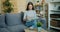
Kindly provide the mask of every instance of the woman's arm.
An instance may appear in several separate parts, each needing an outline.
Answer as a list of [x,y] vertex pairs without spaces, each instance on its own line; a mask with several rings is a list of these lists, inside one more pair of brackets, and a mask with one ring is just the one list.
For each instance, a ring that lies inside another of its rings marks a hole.
[[27,13],[25,11],[23,19],[25,22],[27,19]]

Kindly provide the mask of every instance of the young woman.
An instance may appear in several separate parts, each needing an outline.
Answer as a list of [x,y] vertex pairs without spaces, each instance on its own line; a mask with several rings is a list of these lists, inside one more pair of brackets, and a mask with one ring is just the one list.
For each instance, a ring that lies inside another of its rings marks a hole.
[[37,18],[36,13],[34,9],[33,3],[31,2],[30,1],[27,5],[26,12],[25,11],[23,20],[27,22],[26,23],[25,25],[28,27],[33,26],[36,24],[36,20],[35,19]]

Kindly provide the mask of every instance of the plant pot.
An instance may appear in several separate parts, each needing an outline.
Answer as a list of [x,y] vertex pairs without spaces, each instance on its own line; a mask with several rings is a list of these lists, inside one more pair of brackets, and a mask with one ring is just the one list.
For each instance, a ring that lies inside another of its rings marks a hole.
[[42,27],[41,29],[41,27],[37,27],[38,31],[39,32],[41,32]]

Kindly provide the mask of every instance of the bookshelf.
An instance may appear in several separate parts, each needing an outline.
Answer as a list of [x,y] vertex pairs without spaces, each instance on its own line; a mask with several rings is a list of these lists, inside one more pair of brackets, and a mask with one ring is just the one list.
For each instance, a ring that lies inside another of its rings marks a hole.
[[45,0],[48,1],[48,29],[52,28],[60,30],[60,23],[59,25],[60,21],[60,7],[59,9],[60,5],[60,0]]

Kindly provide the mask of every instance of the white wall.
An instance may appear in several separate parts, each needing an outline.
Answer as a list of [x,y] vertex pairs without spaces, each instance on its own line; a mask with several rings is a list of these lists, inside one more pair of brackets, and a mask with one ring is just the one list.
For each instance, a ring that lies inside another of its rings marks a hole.
[[49,6],[50,7],[49,10],[58,10],[58,6],[60,6],[60,3],[50,3]]
[[44,0],[48,3],[49,2],[60,2],[60,0]]

